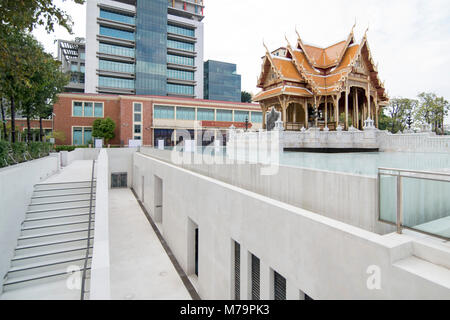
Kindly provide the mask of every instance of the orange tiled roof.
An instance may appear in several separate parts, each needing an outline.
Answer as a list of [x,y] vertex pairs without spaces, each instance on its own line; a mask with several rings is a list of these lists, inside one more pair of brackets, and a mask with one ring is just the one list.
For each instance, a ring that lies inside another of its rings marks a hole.
[[283,86],[281,86],[276,88],[270,89],[266,91],[262,91],[254,96],[253,101],[260,101],[271,97],[275,97],[281,94],[286,94],[300,96],[308,97],[312,97],[314,95],[308,89],[301,87]]
[[307,54],[312,61],[314,67],[323,68],[327,68],[335,66],[339,63],[339,59],[343,52],[346,48],[346,41],[342,41],[326,48],[321,48],[310,45],[304,45]]
[[303,81],[303,79],[299,72],[293,63],[291,59],[276,57],[278,56],[272,56],[272,59],[278,71],[282,74],[283,78],[290,80],[294,80],[299,82]]
[[[352,70],[352,65],[361,52],[361,47],[366,47],[365,53],[369,52],[369,60],[371,62],[370,51],[366,42],[366,35],[360,44],[354,44],[353,30],[346,41],[342,41],[326,48],[320,48],[310,45],[304,45],[299,37],[298,44],[298,48],[292,48],[288,43],[286,57],[273,56],[267,53],[268,59],[284,80],[291,80],[302,83],[295,94],[310,96],[314,94],[318,95],[329,94],[342,90],[342,86]],[[259,101],[265,98],[281,94],[291,93],[293,87],[279,87],[274,89],[270,89],[259,93],[254,100]],[[383,86],[376,71],[376,67],[371,66],[372,73],[375,74],[373,80],[376,84],[376,89],[382,92],[381,100],[387,100]],[[259,81],[258,87],[263,87],[263,82]],[[310,89],[305,89],[304,84]]]

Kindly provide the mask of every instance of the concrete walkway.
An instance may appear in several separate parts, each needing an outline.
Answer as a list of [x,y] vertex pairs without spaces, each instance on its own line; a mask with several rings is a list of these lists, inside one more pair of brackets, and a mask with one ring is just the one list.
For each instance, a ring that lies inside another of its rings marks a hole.
[[[40,183],[63,183],[70,182],[87,181],[91,181],[92,171],[92,160],[77,160],[72,162],[69,166],[63,168],[59,173],[52,176]],[[96,176],[95,167],[94,169],[94,177]]]
[[174,300],[178,299],[191,300],[191,297],[165,251],[133,194],[130,189],[111,189],[109,195],[109,214],[110,256],[111,298],[117,300],[131,299],[142,300]]

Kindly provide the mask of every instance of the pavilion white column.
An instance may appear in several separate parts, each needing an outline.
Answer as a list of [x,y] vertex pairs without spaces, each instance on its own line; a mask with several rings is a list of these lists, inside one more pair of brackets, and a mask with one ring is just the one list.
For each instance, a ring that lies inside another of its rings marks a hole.
[[328,123],[328,96],[325,96],[325,127],[327,127]]
[[355,100],[356,106],[356,119],[357,123],[356,128],[361,129],[359,123],[359,108],[358,95],[358,91],[356,87],[355,89],[355,94],[356,102]]
[[305,120],[305,128],[308,129],[308,117],[309,119],[308,110],[308,105],[306,99],[305,100],[304,105],[303,105],[305,117],[304,122]]
[[264,106],[262,109],[262,117],[263,115],[262,124],[262,128],[265,129],[266,129],[266,116],[267,110]]
[[345,129],[348,130],[348,86],[346,86],[345,95]]
[[367,97],[368,103],[368,116],[370,119],[371,115],[371,103],[370,99],[371,101],[370,86],[370,78],[368,78],[369,80],[367,87],[367,93],[368,99]]

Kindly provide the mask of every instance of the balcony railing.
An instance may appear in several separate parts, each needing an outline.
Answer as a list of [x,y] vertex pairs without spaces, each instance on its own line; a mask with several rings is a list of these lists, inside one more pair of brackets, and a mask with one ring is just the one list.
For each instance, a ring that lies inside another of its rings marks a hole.
[[450,172],[438,172],[384,168],[378,168],[379,219],[380,221],[396,225],[397,233],[402,233],[403,229],[408,229],[445,239],[450,241]]

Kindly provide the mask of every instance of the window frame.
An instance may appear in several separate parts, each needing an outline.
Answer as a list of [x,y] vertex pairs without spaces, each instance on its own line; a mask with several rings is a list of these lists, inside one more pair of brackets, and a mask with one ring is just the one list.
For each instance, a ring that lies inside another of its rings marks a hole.
[[[105,117],[104,106],[104,102],[102,101],[88,101],[72,100],[72,111],[71,116],[77,118],[103,118]],[[81,103],[82,105],[82,115],[80,116],[74,114],[74,111],[75,103]],[[92,116],[85,116],[85,103],[92,103]],[[97,116],[95,116],[95,105],[97,104],[101,104],[102,106],[102,115],[101,117]]]
[[[143,102],[133,101],[132,104],[132,109],[133,125],[131,129],[132,137],[133,140],[139,140],[143,141],[144,133],[144,123],[143,119],[144,115],[144,104]],[[135,115],[139,113],[141,117],[141,121],[135,121]],[[140,126],[140,133],[135,133],[135,128],[136,126]],[[136,111],[135,105],[140,105],[140,111]]]
[[[85,142],[85,129],[91,129],[91,132],[93,132],[93,126],[87,126],[73,125],[75,126],[71,126],[71,145],[74,146],[85,146],[88,144],[86,143]],[[82,140],[82,144],[80,145],[74,145],[74,129],[76,128],[81,128],[82,130],[82,136],[81,134]],[[93,133],[91,137],[92,139],[94,138]],[[93,142],[94,144],[94,141]]]

